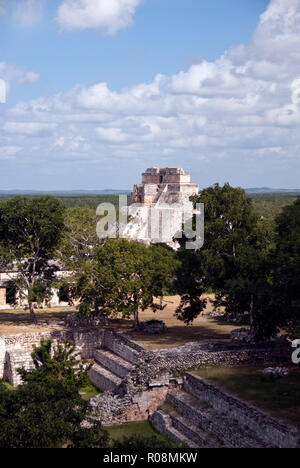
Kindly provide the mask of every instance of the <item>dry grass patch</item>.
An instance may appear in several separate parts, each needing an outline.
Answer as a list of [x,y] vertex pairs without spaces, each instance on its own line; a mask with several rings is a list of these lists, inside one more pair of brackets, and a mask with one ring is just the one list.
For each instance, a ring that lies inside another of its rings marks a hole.
[[63,326],[63,321],[67,315],[75,311],[75,309],[70,307],[56,307],[52,308],[37,309],[36,311],[37,325],[35,325],[30,322],[29,311],[22,309],[14,309],[0,310],[0,335],[9,334],[29,333],[46,331],[51,327],[59,328]]
[[[206,314],[213,309],[209,301],[205,312],[195,320],[192,326],[187,326],[174,316],[175,311],[179,304],[180,300],[180,296],[168,296],[163,299],[163,304],[167,307],[162,311],[155,313],[150,309],[140,313],[140,320],[145,321],[153,319],[163,320],[169,329],[166,333],[159,335],[151,335],[141,332],[137,332],[133,330],[133,321],[120,318],[110,320],[108,327],[124,332],[129,335],[132,339],[140,344],[147,350],[176,347],[192,341],[228,341],[232,330],[240,327],[221,323]],[[58,329],[63,328],[63,321],[67,315],[76,311],[76,309],[71,307],[55,307],[55,308],[36,309],[37,325],[30,324],[29,313],[23,309],[0,311],[0,335],[9,334],[30,333],[46,331],[53,328]]]
[[[159,335],[150,335],[142,332],[138,332],[128,329],[127,331],[131,338],[140,344],[147,350],[169,348],[183,345],[192,341],[229,341],[231,331],[236,328],[240,328],[240,326],[233,326],[229,324],[222,324],[206,315],[213,310],[211,304],[209,303],[204,313],[194,321],[193,326],[187,326],[182,322],[177,319],[174,315],[175,311],[179,304],[180,300],[179,296],[164,297],[163,304],[167,306],[164,310],[154,313],[150,310],[140,313],[140,320],[145,321],[153,319],[163,320],[169,329],[166,333]],[[126,320],[119,321],[114,321],[114,326],[127,328],[133,322]],[[206,296],[211,298],[213,296]]]

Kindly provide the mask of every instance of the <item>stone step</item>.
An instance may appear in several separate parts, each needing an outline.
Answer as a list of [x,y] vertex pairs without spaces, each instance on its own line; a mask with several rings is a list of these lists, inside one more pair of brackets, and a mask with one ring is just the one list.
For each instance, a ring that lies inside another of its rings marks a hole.
[[111,372],[107,369],[97,363],[92,366],[92,367],[89,371],[89,376],[91,381],[96,388],[103,392],[106,391],[113,391],[121,384],[122,380],[120,377]]
[[25,368],[26,370],[30,370],[34,367],[32,358],[31,353],[32,355],[32,350],[20,349],[14,349],[6,352],[3,373],[3,379],[8,382],[13,386],[19,386],[22,382],[22,378],[16,370],[20,368]]
[[166,400],[183,418],[206,433],[213,434],[216,439],[223,442],[225,447],[238,448],[267,448],[270,447],[251,430],[238,424],[238,422],[231,418],[229,414],[223,414],[212,407],[206,402],[198,399],[183,390],[178,391],[172,391],[168,393]]
[[100,348],[95,351],[94,356],[95,361],[99,364],[107,369],[114,374],[121,378],[125,378],[129,372],[133,369],[133,365],[119,356],[106,349]]
[[155,412],[150,416],[149,420],[154,428],[159,432],[164,434],[176,444],[179,445],[184,442],[189,448],[198,448],[197,444],[195,444],[193,440],[189,439],[186,435],[182,433],[172,425],[172,421],[169,415],[164,412],[164,411],[160,409]]
[[247,428],[247,432],[252,431],[254,437],[260,444],[262,439],[265,445],[278,448],[298,448],[300,445],[300,432],[294,428],[264,412],[258,408],[228,392],[214,383],[192,373],[187,373],[183,385],[184,390],[199,400],[204,400],[210,402],[214,409],[220,413],[230,415],[231,419],[239,423],[243,428]]
[[170,405],[164,404],[161,409],[165,413],[170,416],[172,422],[172,426],[178,431],[185,436],[195,444],[199,448],[222,448],[223,446],[222,442],[216,438],[211,434],[204,431],[199,427],[198,427],[189,420],[181,415],[181,414]]
[[106,349],[117,355],[123,359],[124,360],[132,364],[136,364],[139,358],[139,352],[122,342],[115,339],[112,340],[106,341],[105,342],[105,349]]

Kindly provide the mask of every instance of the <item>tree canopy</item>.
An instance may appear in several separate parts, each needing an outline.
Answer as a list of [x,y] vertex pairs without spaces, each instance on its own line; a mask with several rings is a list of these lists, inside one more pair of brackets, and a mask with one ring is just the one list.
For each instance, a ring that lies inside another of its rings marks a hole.
[[21,197],[15,197],[4,202],[0,202],[0,269],[5,270],[14,270],[18,275],[11,275],[11,280],[19,292],[20,299],[27,299],[32,321],[35,320],[33,301],[41,302],[50,295],[50,288],[57,266],[53,261],[54,254],[64,229],[63,213],[64,209],[61,203],[55,198],[51,196],[33,198]]
[[92,310],[108,315],[121,313],[125,317],[134,317],[135,327],[139,328],[139,312],[149,308],[155,311],[162,309],[161,305],[157,303],[156,298],[164,295],[164,290],[169,284],[173,272],[177,265],[173,252],[159,246],[148,247],[138,242],[121,239],[117,240],[109,240],[102,246],[96,248],[93,263],[87,262],[83,268],[81,276],[78,280],[77,287],[82,300],[79,311],[90,314]]
[[[226,313],[248,313],[252,323],[254,319],[256,304],[256,296],[266,281],[267,266],[266,261],[270,235],[267,228],[254,212],[252,201],[245,194],[244,190],[225,184],[222,188],[219,184],[215,185],[204,190],[192,198],[194,203],[204,203],[205,209],[204,247],[200,251],[189,252],[182,249],[179,254],[182,258],[182,266],[177,274],[179,279],[183,278],[179,291],[182,295],[181,305],[177,311],[177,317],[188,323],[192,322],[203,309],[205,303],[200,296],[204,292],[212,289],[215,293],[214,306],[219,307],[225,307]],[[187,273],[190,268],[190,277]]]
[[268,324],[274,332],[278,331],[280,327],[286,328],[289,332],[292,338],[299,338],[300,314],[300,198],[292,204],[285,207],[275,220],[275,245],[270,254],[270,263],[272,268],[271,275],[272,288],[269,300],[265,302],[265,306],[262,314],[260,318],[260,326],[262,327]]
[[68,342],[61,344],[55,345],[50,341],[42,341],[40,346],[34,349],[32,355],[34,362],[34,369],[30,371],[19,370],[23,383],[14,390],[9,390],[0,382],[0,448],[59,448],[63,447],[76,448],[95,448],[102,447],[107,443],[108,437],[101,424],[90,417],[91,410],[88,402],[82,399],[79,391],[86,383],[87,376],[83,364],[78,360],[73,343]]

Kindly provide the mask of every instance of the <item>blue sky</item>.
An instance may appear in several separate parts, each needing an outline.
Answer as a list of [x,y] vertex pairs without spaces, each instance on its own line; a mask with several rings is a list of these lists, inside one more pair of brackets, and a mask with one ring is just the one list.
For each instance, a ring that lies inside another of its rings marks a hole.
[[0,0],[0,79],[5,80],[8,92],[6,104],[0,104],[0,131],[1,189],[82,189],[129,188],[140,179],[140,173],[150,166],[180,166],[192,172],[192,179],[203,187],[218,181],[246,187],[261,186],[299,188],[300,67],[299,63],[300,27],[300,0],[100,0]]
[[268,0],[144,0],[134,16],[134,26],[110,37],[98,29],[68,32],[58,32],[54,19],[59,1],[53,1],[46,6],[44,18],[40,23],[25,27],[15,22],[11,14],[1,19],[4,31],[1,36],[2,48],[1,59],[8,63],[26,64],[27,68],[35,70],[42,78],[35,85],[24,89],[15,83],[9,103],[14,103],[19,100],[36,98],[42,95],[49,95],[67,90],[79,83],[87,87],[99,81],[108,82],[110,89],[117,90],[146,81],[151,81],[157,73],[162,73],[168,75],[177,73],[202,58],[209,61],[217,59],[228,47],[242,43],[248,43],[258,23],[259,16],[268,4]]

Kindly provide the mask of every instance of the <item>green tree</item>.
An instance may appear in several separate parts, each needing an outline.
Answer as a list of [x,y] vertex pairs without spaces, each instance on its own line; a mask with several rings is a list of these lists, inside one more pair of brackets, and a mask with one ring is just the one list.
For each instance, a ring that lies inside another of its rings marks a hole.
[[200,251],[186,250],[184,247],[177,252],[177,257],[180,261],[180,265],[176,272],[174,286],[176,293],[181,296],[180,304],[179,305],[175,312],[175,316],[180,320],[184,322],[188,325],[192,323],[206,307],[207,300],[202,298],[202,296],[206,291],[206,280],[205,271]]
[[5,202],[0,202],[0,269],[13,271],[17,274],[12,274],[10,279],[18,290],[20,298],[27,300],[30,311],[31,320],[36,322],[33,303],[43,301],[49,297],[57,266],[52,260],[64,228],[63,215],[64,208],[56,198],[49,196],[32,198],[15,197]]
[[57,256],[62,261],[69,272],[68,276],[61,279],[57,282],[59,301],[68,302],[73,305],[74,300],[80,298],[80,292],[76,286],[82,279],[82,274],[83,270],[89,270],[93,261],[94,257],[95,248],[104,242],[98,238],[96,231],[96,227],[99,216],[96,215],[96,208],[91,206],[85,206],[81,207],[75,207],[66,209],[64,215],[64,222],[65,228],[64,233],[57,249]]
[[93,420],[90,416],[91,410],[88,402],[83,400],[80,394],[80,389],[86,384],[87,376],[83,364],[78,360],[73,343],[68,342],[54,346],[51,341],[42,341],[40,346],[33,351],[34,370],[28,371],[24,370],[19,371],[24,383],[12,391],[0,384],[0,448],[58,448],[62,447],[77,448],[85,448],[104,447],[109,437],[99,422]]
[[[177,312],[178,317],[188,323],[192,321],[202,310],[205,305],[200,296],[206,290],[213,290],[216,294],[214,304],[217,308],[224,307],[227,313],[249,313],[251,325],[254,323],[257,304],[256,300],[266,286],[268,269],[267,260],[267,255],[271,237],[266,225],[260,220],[254,212],[252,202],[241,188],[234,188],[227,184],[222,187],[217,184],[202,191],[199,195],[192,197],[193,203],[204,203],[205,209],[205,232],[204,247],[199,251],[191,252],[182,250],[181,255],[186,256],[182,263],[186,271],[180,271],[178,277],[183,276],[183,291],[182,302]],[[189,280],[189,265],[190,263],[193,277]]]
[[134,327],[139,329],[139,312],[149,308],[155,311],[164,308],[154,300],[157,296],[163,296],[165,288],[169,285],[173,272],[177,265],[174,254],[161,246],[154,246],[148,247],[138,242],[120,239],[118,240],[109,240],[102,246],[95,248],[95,257],[93,262],[87,262],[83,265],[82,274],[78,281],[76,286],[81,298],[80,312],[84,314],[100,313],[108,315],[122,313],[123,317],[134,317]]
[[65,230],[58,249],[59,256],[66,265],[70,271],[75,271],[80,270],[81,264],[86,260],[92,257],[95,247],[104,243],[98,237],[96,231],[96,227],[99,216],[96,215],[96,210],[94,207],[85,206],[65,209],[64,220]]
[[259,328],[263,330],[266,322],[274,332],[278,331],[281,326],[287,329],[292,338],[299,338],[300,314],[300,198],[292,204],[285,207],[275,220],[275,246],[270,255],[273,268],[272,273],[272,290],[265,307],[262,311],[259,324]]

